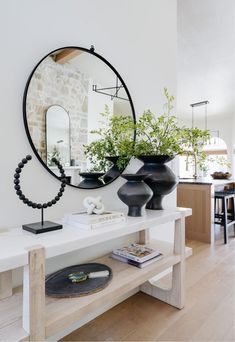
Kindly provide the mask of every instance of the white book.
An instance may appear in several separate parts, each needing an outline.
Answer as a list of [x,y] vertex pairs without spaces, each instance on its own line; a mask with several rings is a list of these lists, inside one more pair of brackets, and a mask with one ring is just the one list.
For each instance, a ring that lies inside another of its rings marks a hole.
[[118,217],[108,221],[102,222],[92,223],[90,224],[86,223],[82,223],[75,221],[77,220],[72,220],[72,218],[67,218],[69,217],[64,218],[63,221],[66,224],[68,224],[80,229],[87,230],[91,230],[100,229],[108,226],[109,225],[126,221],[125,217],[124,216],[122,217]]
[[105,212],[99,215],[95,214],[88,215],[86,212],[76,213],[67,214],[64,218],[67,220],[71,220],[74,222],[76,222],[86,224],[90,224],[103,223],[114,220],[121,217],[121,218],[125,218],[125,217],[124,213],[120,212],[112,211],[107,211],[109,212]]

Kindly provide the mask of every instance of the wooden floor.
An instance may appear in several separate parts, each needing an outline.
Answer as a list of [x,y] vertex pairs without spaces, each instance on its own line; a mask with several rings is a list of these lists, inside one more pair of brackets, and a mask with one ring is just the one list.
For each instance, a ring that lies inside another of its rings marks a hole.
[[187,288],[186,299],[186,307],[182,310],[178,310],[143,293],[139,293],[113,308],[63,339],[63,341],[235,341],[235,240],[231,226],[229,244],[223,245],[223,238],[221,232],[217,231],[215,246],[193,241],[188,241],[187,245],[192,247],[194,255],[187,260],[187,269],[186,284]]

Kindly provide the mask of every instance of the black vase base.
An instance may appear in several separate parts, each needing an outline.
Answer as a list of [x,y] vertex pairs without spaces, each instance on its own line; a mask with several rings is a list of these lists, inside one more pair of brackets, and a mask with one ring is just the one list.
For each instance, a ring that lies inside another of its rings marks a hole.
[[146,208],[146,209],[153,210],[162,210],[164,209],[162,205],[163,196],[159,196],[153,195],[152,199],[147,203]]
[[142,207],[130,206],[128,208],[128,216],[135,217],[141,217],[142,215]]
[[43,224],[40,222],[33,223],[24,225],[22,225],[22,229],[30,232],[34,234],[38,234],[45,233],[51,231],[62,229],[64,227],[60,224],[59,224],[49,221],[44,221]]

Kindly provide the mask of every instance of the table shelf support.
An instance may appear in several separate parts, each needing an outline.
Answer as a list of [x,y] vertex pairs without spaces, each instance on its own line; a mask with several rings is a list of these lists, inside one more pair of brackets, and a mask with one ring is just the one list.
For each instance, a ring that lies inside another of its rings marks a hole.
[[[182,218],[175,221],[174,253],[181,255],[181,261],[177,264],[173,266],[172,277],[172,283],[170,289],[163,289],[153,284],[149,281],[145,282],[140,288],[141,291],[147,294],[167,303],[179,309],[183,309],[185,302],[185,218]],[[143,232],[140,240],[143,241]],[[146,239],[148,239],[148,233],[146,233]]]
[[11,296],[12,294],[12,271],[10,270],[8,271],[7,271],[0,273],[0,300]]
[[29,335],[29,341],[41,341],[41,342],[45,340],[45,249],[41,246],[32,246],[28,251],[28,256],[29,260],[28,265],[24,266],[23,298],[23,327]]

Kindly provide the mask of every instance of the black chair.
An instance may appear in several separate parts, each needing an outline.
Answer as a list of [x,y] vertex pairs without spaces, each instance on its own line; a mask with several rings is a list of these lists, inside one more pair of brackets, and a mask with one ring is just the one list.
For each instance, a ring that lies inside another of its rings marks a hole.
[[[214,223],[217,224],[222,225],[224,228],[224,243],[227,244],[228,240],[228,227],[232,225],[234,225],[234,235],[235,233],[235,202],[234,204],[235,198],[234,200],[235,194],[235,190],[231,188],[231,190],[220,191],[216,191],[215,193],[214,200],[214,207],[215,219]],[[231,203],[231,209],[228,209],[228,203],[229,199]],[[220,212],[220,202],[222,202],[222,212]]]

